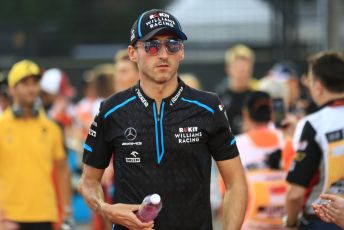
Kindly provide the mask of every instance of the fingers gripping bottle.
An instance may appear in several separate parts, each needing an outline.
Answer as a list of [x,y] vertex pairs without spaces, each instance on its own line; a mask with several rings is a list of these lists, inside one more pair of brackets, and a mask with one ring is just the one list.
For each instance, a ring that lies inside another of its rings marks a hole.
[[136,215],[142,222],[146,223],[155,219],[160,211],[162,207],[161,197],[157,194],[153,194],[145,197]]

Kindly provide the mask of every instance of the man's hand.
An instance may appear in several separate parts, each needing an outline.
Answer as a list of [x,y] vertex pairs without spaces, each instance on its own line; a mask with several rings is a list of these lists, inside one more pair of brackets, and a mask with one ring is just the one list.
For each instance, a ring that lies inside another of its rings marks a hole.
[[344,199],[338,196],[330,194],[324,194],[320,195],[321,199],[329,201],[325,204],[313,204],[313,211],[314,209],[316,215],[322,220],[329,223],[334,223],[340,227],[344,229]]
[[19,230],[19,225],[16,223],[5,219],[5,217],[4,213],[0,208],[0,230]]
[[284,230],[297,230],[299,228],[295,227],[283,227]]
[[139,209],[140,205],[136,205],[124,204],[119,203],[112,205],[105,203],[101,206],[101,211],[104,216],[109,220],[114,223],[117,224],[124,226],[131,230],[149,230],[153,229],[154,225],[153,221],[147,223],[143,223],[138,219],[134,213],[136,211]]

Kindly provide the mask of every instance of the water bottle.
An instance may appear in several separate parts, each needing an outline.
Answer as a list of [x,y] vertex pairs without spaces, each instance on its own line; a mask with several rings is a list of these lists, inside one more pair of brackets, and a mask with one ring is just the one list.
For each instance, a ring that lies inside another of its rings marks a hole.
[[162,204],[160,195],[156,194],[154,194],[146,196],[141,204],[139,209],[137,213],[136,214],[139,220],[140,220],[144,223],[150,222],[156,218],[162,207]]

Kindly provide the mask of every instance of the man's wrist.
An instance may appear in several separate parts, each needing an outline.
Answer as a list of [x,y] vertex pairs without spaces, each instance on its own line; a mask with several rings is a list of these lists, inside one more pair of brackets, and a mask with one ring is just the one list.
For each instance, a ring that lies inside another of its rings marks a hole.
[[99,213],[103,213],[104,211],[105,208],[106,210],[107,203],[101,200],[100,202],[99,200],[98,207],[98,211]]
[[299,222],[297,219],[294,223],[290,223],[290,221],[288,221],[288,217],[286,214],[282,219],[282,221],[283,227],[288,228],[296,228],[299,226]]

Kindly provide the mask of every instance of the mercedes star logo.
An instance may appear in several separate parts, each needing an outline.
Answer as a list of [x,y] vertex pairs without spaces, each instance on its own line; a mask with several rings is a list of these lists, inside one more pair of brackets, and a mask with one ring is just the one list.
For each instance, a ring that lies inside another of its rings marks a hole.
[[131,127],[130,127],[126,129],[124,133],[125,136],[127,140],[132,141],[136,139],[137,133],[135,129]]

